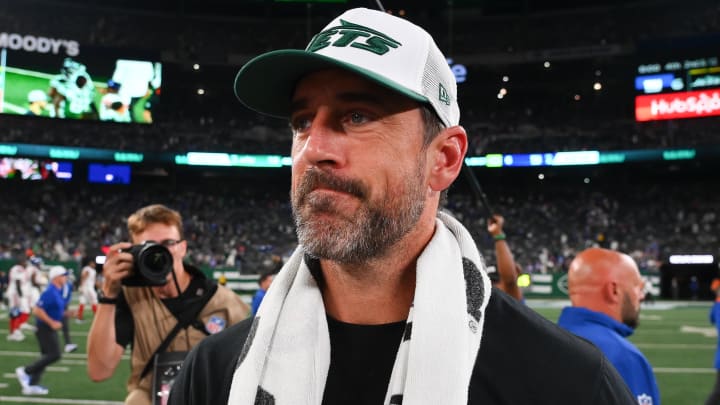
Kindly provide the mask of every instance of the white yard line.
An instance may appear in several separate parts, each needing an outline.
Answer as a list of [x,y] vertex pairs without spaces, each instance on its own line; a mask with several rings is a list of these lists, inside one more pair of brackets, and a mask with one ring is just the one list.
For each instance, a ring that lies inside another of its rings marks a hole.
[[87,400],[71,399],[49,398],[44,398],[24,396],[17,396],[13,397],[9,396],[0,396],[0,404],[6,401],[26,404],[31,403],[48,404],[52,403],[59,404],[69,404],[92,405],[123,405],[122,401]]
[[70,369],[69,367],[57,366],[49,366],[44,370],[51,372],[61,372],[65,373],[70,371]]
[[87,361],[86,360],[78,359],[79,360],[65,359],[64,358],[60,360],[60,363],[63,364],[79,366],[83,366],[87,365]]
[[[6,356],[7,357],[36,357],[40,355],[40,352],[15,351],[0,351],[0,357]],[[63,359],[87,359],[87,354],[83,353],[63,353],[62,356]],[[129,358],[129,354],[124,354],[122,358],[127,359]]]
[[685,349],[694,350],[703,349],[714,350],[718,347],[713,344],[674,344],[652,343],[637,343],[636,341],[635,345],[639,348],[665,349]]
[[[89,332],[81,331],[70,331],[70,335],[73,336],[87,337],[88,333]],[[5,335],[7,335],[9,331],[8,329],[0,329],[0,336]],[[26,338],[32,336],[34,336],[34,333],[30,331],[25,331]]]
[[661,367],[653,368],[654,373],[684,374],[713,374],[717,373],[717,370],[713,368],[677,368]]

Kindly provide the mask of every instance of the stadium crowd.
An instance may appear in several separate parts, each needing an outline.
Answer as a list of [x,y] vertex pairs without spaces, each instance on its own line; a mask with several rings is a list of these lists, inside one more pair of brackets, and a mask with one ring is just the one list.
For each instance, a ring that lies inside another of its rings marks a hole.
[[[212,189],[189,183],[175,189],[151,186],[105,186],[81,187],[64,184],[31,184],[5,183],[0,185],[3,194],[15,196],[6,200],[0,209],[5,220],[0,225],[0,257],[8,257],[12,248],[31,249],[37,256],[50,260],[77,260],[115,242],[127,239],[123,218],[138,207],[153,203],[163,203],[180,211],[184,217],[190,262],[209,267],[233,267],[247,273],[262,273],[275,265],[276,256],[285,257],[294,247],[296,239],[285,185],[281,179],[264,185],[259,182],[238,178],[227,182],[224,187],[213,182]],[[720,193],[703,182],[681,182],[646,185],[629,183],[622,185],[608,181],[602,184],[514,186],[501,185],[489,180],[486,189],[494,209],[508,219],[505,231],[518,263],[529,273],[563,272],[576,252],[595,245],[629,252],[638,262],[642,270],[655,270],[670,253],[719,253],[720,220],[715,208],[720,205]],[[473,197],[459,185],[451,189],[446,208],[457,216],[471,231],[488,261],[494,262],[493,243],[485,228],[484,212]],[[490,179],[493,173],[484,173]]]
[[[187,114],[184,119],[172,120],[148,125],[66,121],[48,123],[49,119],[28,120],[24,117],[0,116],[0,127],[5,128],[3,142],[78,147],[87,147],[137,152],[170,152],[181,153],[196,151],[286,155],[289,150],[290,137],[286,124],[279,121],[261,122],[228,117],[214,117],[188,118]],[[549,126],[502,120],[470,121],[466,124],[470,139],[470,156],[492,153],[528,153],[591,150],[627,150],[681,148],[697,148],[717,144],[720,118],[705,118],[700,120],[666,121],[651,123],[637,123],[627,120],[605,121],[589,118],[582,127],[569,124]]]
[[[656,48],[688,40],[691,48],[713,39],[712,33],[720,30],[720,9],[713,2],[694,0],[680,4],[671,1],[643,2],[559,10],[527,2],[522,10],[494,10],[489,4],[482,8],[465,5],[451,14],[445,7],[431,6],[406,11],[409,17],[427,27],[457,61],[472,60],[460,102],[464,124],[471,138],[470,156],[488,153],[520,153],[594,149],[611,150],[693,147],[715,143],[720,119],[681,122],[635,123],[632,114],[634,63],[643,61],[633,53]],[[0,3],[0,23],[6,32],[75,39],[90,52],[93,46],[154,50],[164,63],[162,94],[154,125],[63,122],[0,117],[0,127],[4,128],[3,142],[94,147],[132,151],[181,152],[192,151],[218,151],[244,153],[282,154],[289,149],[287,124],[239,109],[229,86],[239,65],[249,56],[281,44],[287,47],[303,48],[313,24],[335,13],[338,5],[314,5],[313,13],[297,12],[298,5],[247,8],[221,14],[210,3],[196,10],[196,2],[184,2],[186,9],[147,5],[142,8],[122,7],[114,3],[96,4],[34,0]],[[550,49],[564,49],[558,71],[538,72],[532,67],[541,63]],[[501,83],[492,82],[510,71],[509,96],[499,101],[495,96]],[[603,92],[579,91],[588,87],[593,75],[605,85]],[[592,47],[616,45],[610,53]],[[515,55],[517,59],[508,59],[501,54]],[[575,54],[577,47],[590,49]],[[453,30],[445,27],[451,18]],[[193,63],[199,63],[198,71],[191,68]],[[64,15],[61,22],[53,16]],[[265,29],[271,20],[273,29]]]
[[[490,8],[466,8],[453,14],[431,8],[411,17],[437,35],[438,43],[460,59],[465,55],[477,60],[504,61],[498,54],[514,54],[526,62],[541,60],[542,50],[566,48],[570,67],[553,77],[531,77],[525,96],[498,101],[493,93],[486,99],[485,77],[461,84],[478,88],[463,89],[462,116],[470,138],[469,155],[587,150],[612,150],[701,147],[718,143],[719,118],[638,123],[631,117],[633,90],[627,79],[634,75],[632,63],[622,61],[631,50],[661,45],[664,37],[684,38],[690,36],[701,38],[720,29],[720,10],[714,2],[693,0],[679,4],[668,1],[644,2],[569,10],[533,10],[533,2],[525,2],[527,9],[507,15]],[[221,16],[210,6],[202,16],[190,9],[198,4],[184,1],[186,9],[148,5],[142,8],[122,7],[114,3],[96,4],[34,0],[27,2],[0,2],[0,21],[5,31],[74,39],[84,45],[155,49],[165,64],[161,101],[153,125],[38,119],[1,115],[2,142],[98,148],[142,152],[171,152],[206,151],[287,155],[291,145],[286,122],[264,118],[239,107],[230,89],[234,74],[246,57],[277,45],[303,47],[316,18],[320,22],[335,5],[317,6],[310,13],[283,14],[282,7],[261,8],[258,15],[226,14]],[[256,271],[273,255],[284,255],[291,249],[294,237],[285,187],[278,187],[282,192],[237,184],[224,191],[173,190],[163,195],[138,188],[75,188],[63,185],[3,186],[13,188],[16,196],[3,205],[7,220],[0,224],[5,253],[13,246],[30,247],[42,256],[55,259],[76,258],[97,247],[125,238],[122,217],[141,205],[160,201],[185,213],[192,260],[208,266],[244,265],[248,271]],[[711,207],[719,198],[703,185],[633,186],[599,192],[540,189],[520,194],[499,187],[492,197],[498,211],[508,218],[508,236],[516,239],[513,246],[519,261],[530,271],[561,271],[573,253],[595,242],[633,252],[650,267],[671,250],[714,250],[718,224]],[[608,87],[622,87],[619,98],[582,97],[583,103],[573,101],[571,84],[585,79],[585,59],[600,60],[602,65],[619,66],[627,71],[619,75],[601,74]],[[470,224],[489,255],[492,250],[477,210],[467,194],[451,194],[448,207]],[[473,75],[497,74],[496,67],[481,63]],[[609,54],[593,56],[596,46],[619,46]],[[575,47],[591,47],[589,57],[572,57]],[[532,70],[518,61],[511,69],[521,74]],[[566,93],[563,103],[547,100]],[[454,29],[442,29],[451,17]],[[196,71],[189,66],[196,62],[202,66]],[[208,90],[197,95],[199,85]],[[549,98],[532,96],[539,91]],[[689,231],[698,238],[684,238]]]

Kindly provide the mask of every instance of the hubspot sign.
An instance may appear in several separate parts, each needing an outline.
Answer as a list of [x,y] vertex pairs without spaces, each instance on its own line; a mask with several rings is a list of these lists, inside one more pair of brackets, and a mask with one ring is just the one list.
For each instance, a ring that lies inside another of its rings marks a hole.
[[661,94],[637,96],[635,100],[635,111],[636,121],[648,121],[687,118],[694,118],[720,115],[720,89],[710,89],[710,90],[686,92],[678,92]]

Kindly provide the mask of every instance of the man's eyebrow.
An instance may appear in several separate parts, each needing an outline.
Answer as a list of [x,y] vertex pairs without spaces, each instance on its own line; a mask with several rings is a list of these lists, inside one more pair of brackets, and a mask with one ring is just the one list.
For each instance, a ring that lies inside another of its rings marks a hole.
[[[348,102],[364,102],[375,105],[384,106],[390,104],[387,97],[382,97],[376,94],[365,92],[353,92],[346,92],[335,95],[334,99],[339,101]],[[308,98],[304,97],[292,101],[290,105],[290,112],[291,114],[308,106]]]
[[337,95],[336,98],[342,101],[349,102],[365,102],[373,104],[381,105],[385,104],[384,101],[388,98],[381,97],[377,95],[372,93],[362,92],[345,92]]
[[291,101],[289,110],[290,114],[291,115],[295,113],[297,111],[302,109],[306,107],[308,103],[306,98],[300,98],[302,99],[293,100]]

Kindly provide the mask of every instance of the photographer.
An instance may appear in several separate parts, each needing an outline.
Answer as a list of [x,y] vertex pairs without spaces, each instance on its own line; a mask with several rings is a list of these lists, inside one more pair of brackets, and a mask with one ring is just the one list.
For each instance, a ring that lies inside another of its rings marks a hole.
[[104,281],[100,292],[99,307],[88,336],[88,375],[94,381],[102,381],[112,376],[127,345],[132,344],[131,363],[131,375],[127,385],[128,393],[125,404],[151,404],[155,399],[151,393],[157,393],[161,382],[152,380],[157,373],[152,369],[171,353],[186,352],[210,333],[215,333],[247,317],[250,308],[236,294],[208,279],[196,268],[183,263],[187,245],[183,239],[182,220],[179,213],[162,205],[150,205],[139,210],[128,218],[128,229],[132,244],[127,242],[118,243],[110,247],[103,267]]

